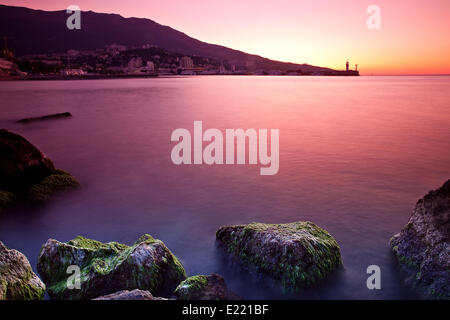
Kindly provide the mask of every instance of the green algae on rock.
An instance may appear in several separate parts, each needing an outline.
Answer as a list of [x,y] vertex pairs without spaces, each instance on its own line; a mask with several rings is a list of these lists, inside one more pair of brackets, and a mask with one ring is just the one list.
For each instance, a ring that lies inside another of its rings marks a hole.
[[450,179],[440,188],[430,192],[417,202],[408,223],[401,232],[393,236],[390,240],[391,247],[398,261],[402,271],[405,276],[405,281],[417,291],[423,298],[432,299],[450,299]]
[[23,254],[16,250],[8,249],[0,240],[0,300],[40,300],[44,298],[45,286],[35,273],[34,274],[27,258]]
[[28,199],[33,202],[44,202],[48,200],[52,194],[56,192],[68,189],[79,187],[79,183],[73,176],[66,172],[62,170],[58,169],[52,174],[43,179],[41,182],[32,186],[31,187],[28,193]]
[[[117,242],[104,243],[82,237],[78,237],[65,243],[50,239],[46,242],[39,253],[38,262],[38,271],[47,285],[49,294],[52,298],[76,300],[81,299],[90,299],[124,290],[132,290],[136,289],[147,290],[154,294],[170,294],[178,284],[187,277],[185,271],[180,262],[161,241],[153,238],[149,235],[143,235],[131,247]],[[67,285],[70,274],[65,273],[70,265],[77,265],[81,270],[79,290],[70,290]]]
[[12,205],[16,202],[16,196],[12,193],[8,191],[4,191],[0,190],[0,211],[1,213],[2,209],[6,208]]
[[21,136],[0,128],[0,189],[9,191],[15,194],[25,194],[32,185],[40,182],[46,177],[54,172],[55,168],[53,162],[27,140]]
[[33,145],[23,137],[8,131],[4,129],[0,129],[0,210],[8,205],[27,199],[33,202],[43,202],[48,200],[51,194],[55,192],[79,186],[79,183],[68,173],[62,170],[56,170],[52,161]]
[[224,247],[227,252],[240,261],[243,265],[281,281],[284,288],[288,291],[296,291],[300,288],[309,286],[322,279],[328,274],[342,265],[340,249],[335,239],[326,231],[310,222],[294,222],[285,224],[273,224],[253,223],[245,225],[224,226],[216,231],[216,238],[219,244]]
[[178,285],[173,294],[176,299],[181,300],[226,300],[235,299],[234,294],[228,292],[227,287],[223,278],[219,275],[214,273],[210,275],[198,275],[192,276],[183,281]]

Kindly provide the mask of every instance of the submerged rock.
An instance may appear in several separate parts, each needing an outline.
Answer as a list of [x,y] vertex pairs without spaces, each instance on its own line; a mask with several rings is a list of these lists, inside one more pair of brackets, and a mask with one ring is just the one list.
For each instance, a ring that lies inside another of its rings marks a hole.
[[28,199],[33,202],[44,202],[48,200],[51,195],[55,193],[55,192],[78,187],[79,185],[78,181],[74,177],[68,173],[62,170],[58,169],[52,174],[48,176],[41,182],[32,186],[28,193]]
[[53,114],[37,117],[24,118],[17,121],[19,123],[24,123],[24,124],[32,122],[47,120],[58,119],[63,118],[67,118],[72,117],[72,114],[69,112],[65,112],[63,113],[59,113]]
[[28,141],[19,135],[10,132],[4,129],[0,129],[0,210],[18,200],[27,198],[34,202],[42,202],[48,200],[51,194],[55,192],[79,186],[79,183],[68,173],[64,171],[55,169],[53,162]]
[[43,299],[45,290],[45,286],[36,274],[34,274],[27,258],[23,254],[16,250],[8,249],[0,240],[0,300],[28,300]]
[[95,298],[95,299],[92,300],[167,300],[169,299],[158,297],[153,297],[153,296],[149,291],[143,290],[135,289],[131,291],[127,290],[125,290],[119,291],[111,294]]
[[450,235],[450,179],[441,188],[430,192],[417,202],[408,223],[401,232],[393,236],[390,240],[390,244],[402,268],[406,275],[406,282],[413,286],[426,298],[435,298],[450,299],[450,245],[449,241]]
[[24,138],[18,135],[4,129],[0,129],[0,189],[10,191],[14,193],[26,193],[31,186],[42,181],[46,177],[54,172],[55,168],[51,160],[42,153],[34,146]]
[[[185,271],[180,262],[161,241],[153,238],[149,235],[143,235],[133,245],[129,246],[115,242],[103,243],[94,240],[78,237],[65,243],[50,239],[46,242],[40,252],[38,259],[38,271],[47,285],[49,294],[52,298],[61,299],[91,299],[123,290],[141,289],[160,295],[171,293],[178,284],[187,277]],[[80,289],[68,289],[67,282],[70,275],[65,272],[70,265],[75,265],[79,267],[81,272],[80,281]]]
[[181,300],[228,300],[235,299],[237,296],[234,294],[229,292],[225,283],[224,278],[217,274],[213,274],[209,275],[200,275],[192,276],[183,281],[178,285],[173,294],[176,299]]
[[226,251],[245,265],[282,282],[284,288],[290,291],[295,291],[301,287],[309,286],[319,280],[323,279],[326,275],[342,265],[340,250],[336,241],[329,233],[310,222],[294,222],[285,224],[272,224],[252,223],[247,225],[225,226],[220,228],[216,233],[217,242],[224,247]]

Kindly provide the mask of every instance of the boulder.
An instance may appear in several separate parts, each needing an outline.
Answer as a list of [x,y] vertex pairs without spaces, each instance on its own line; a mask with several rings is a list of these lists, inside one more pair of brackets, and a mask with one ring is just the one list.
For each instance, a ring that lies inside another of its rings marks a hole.
[[52,194],[58,191],[79,187],[79,183],[73,176],[66,172],[62,170],[58,169],[52,174],[46,177],[39,183],[32,186],[28,192],[28,199],[33,202],[44,202],[48,200]]
[[299,288],[309,286],[324,278],[331,272],[342,265],[340,249],[335,239],[326,231],[310,222],[295,222],[284,224],[273,224],[253,223],[245,225],[225,226],[220,228],[216,233],[216,238],[220,246],[224,247],[226,252],[246,266],[280,281],[287,291],[295,291]]
[[236,295],[228,291],[224,278],[221,276],[214,273],[210,275],[200,275],[192,276],[183,281],[179,284],[175,290],[173,295],[176,299],[181,300],[231,300],[236,298]]
[[[149,235],[143,235],[131,247],[117,242],[103,243],[82,237],[78,237],[65,243],[50,238],[41,249],[38,259],[38,271],[48,288],[49,295],[56,299],[91,299],[123,290],[131,290],[136,289],[147,290],[158,295],[170,294],[179,283],[186,278],[185,270],[180,262],[161,241],[153,238]],[[80,289],[69,289],[67,283],[71,275],[67,273],[67,268],[72,265],[78,266],[80,270]]]
[[59,191],[80,186],[75,178],[68,173],[62,170],[56,170],[51,160],[42,153],[34,146],[21,136],[10,132],[4,129],[0,129],[0,210],[5,207],[15,202],[16,198],[20,200],[26,198],[34,202],[42,202],[47,201],[52,194]]
[[393,236],[390,240],[391,247],[398,261],[405,276],[406,282],[418,290],[419,294],[425,298],[438,299],[450,299],[450,246],[449,242],[450,234],[450,179],[444,185],[435,191],[431,191],[417,202],[408,223],[401,232]]
[[10,132],[4,129],[0,129],[0,189],[10,191],[14,193],[26,193],[31,186],[42,181],[46,177],[55,172],[55,168],[51,160],[42,153],[34,146],[24,138],[16,134]]
[[35,273],[34,274],[28,260],[23,254],[16,250],[9,249],[0,241],[0,300],[28,300],[43,299],[45,291],[45,286]]
[[127,290],[123,290],[107,295],[96,298],[92,300],[167,300],[169,299],[158,297],[153,297],[151,293],[148,291],[136,289],[135,289],[131,291]]

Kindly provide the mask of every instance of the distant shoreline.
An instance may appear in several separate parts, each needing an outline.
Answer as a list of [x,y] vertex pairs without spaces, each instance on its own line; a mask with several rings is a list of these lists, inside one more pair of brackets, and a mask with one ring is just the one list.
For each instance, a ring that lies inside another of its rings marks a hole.
[[247,76],[266,77],[270,76],[275,77],[359,77],[360,75],[292,75],[262,75],[242,73],[243,74],[224,74],[202,75],[113,75],[115,76],[107,75],[88,75],[66,76],[55,75],[45,76],[16,76],[4,77],[0,78],[0,81],[59,81],[82,80],[95,80],[118,79],[135,79],[158,78],[168,78],[191,77],[208,76],[206,77],[215,76]]
[[231,75],[223,74],[216,74],[212,75],[132,75],[110,76],[103,76],[99,75],[91,76],[48,76],[26,77],[17,76],[5,77],[0,77],[0,82],[3,81],[52,81],[95,80],[134,79],[161,78],[159,79],[170,78],[202,77],[223,76],[239,76],[270,77],[340,77],[422,77],[448,77],[450,74],[407,74],[385,75],[371,75],[371,74],[355,76],[331,75],[265,75],[243,74],[237,74]]

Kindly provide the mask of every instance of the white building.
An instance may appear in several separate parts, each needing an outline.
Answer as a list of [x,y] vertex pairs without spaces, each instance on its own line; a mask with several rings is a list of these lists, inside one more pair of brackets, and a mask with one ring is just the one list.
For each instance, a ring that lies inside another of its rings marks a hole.
[[155,70],[155,66],[153,62],[151,61],[147,61],[146,65],[143,69],[145,70],[143,71],[150,72],[154,72]]
[[185,56],[180,59],[180,67],[184,69],[190,69],[194,67],[194,65],[193,61],[190,57],[186,56]]
[[143,64],[142,58],[140,57],[133,57],[128,63],[128,70],[131,72],[137,71],[136,70],[141,68]]
[[84,70],[80,69],[66,69],[61,72],[63,75],[72,76],[77,76],[84,75],[87,73]]

